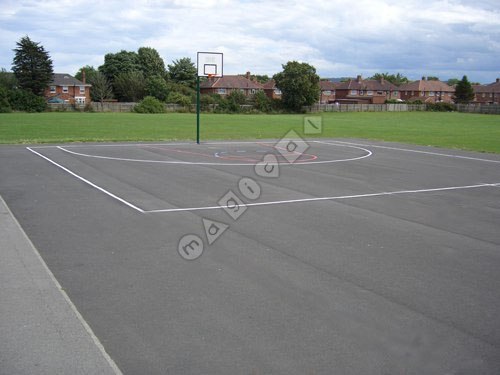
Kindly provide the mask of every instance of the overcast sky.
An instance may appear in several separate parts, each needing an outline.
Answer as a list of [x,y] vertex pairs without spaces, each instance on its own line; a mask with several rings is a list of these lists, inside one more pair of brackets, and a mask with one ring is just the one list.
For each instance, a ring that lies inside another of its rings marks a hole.
[[55,72],[73,74],[85,64],[97,67],[103,63],[105,54],[122,50],[135,51],[142,46],[155,47],[168,65],[177,58],[189,57],[196,62],[196,51],[215,51],[224,53],[224,74],[234,74],[247,72],[272,75],[282,69],[282,64],[292,60],[307,62],[315,66],[320,77],[367,76],[377,72],[402,73],[413,80],[425,75],[437,76],[444,80],[466,74],[470,80],[489,83],[500,77],[500,0],[398,0],[302,0],[298,1],[270,0],[204,0],[94,1],[66,0],[48,1],[0,0],[0,66],[10,71],[16,41],[25,35],[42,44],[52,57]]

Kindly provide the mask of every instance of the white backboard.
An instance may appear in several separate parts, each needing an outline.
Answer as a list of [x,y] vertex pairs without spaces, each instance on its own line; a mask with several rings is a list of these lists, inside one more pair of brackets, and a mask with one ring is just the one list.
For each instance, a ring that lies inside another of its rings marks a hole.
[[215,52],[197,52],[197,64],[198,76],[203,77],[212,76],[219,77],[223,77],[223,54]]

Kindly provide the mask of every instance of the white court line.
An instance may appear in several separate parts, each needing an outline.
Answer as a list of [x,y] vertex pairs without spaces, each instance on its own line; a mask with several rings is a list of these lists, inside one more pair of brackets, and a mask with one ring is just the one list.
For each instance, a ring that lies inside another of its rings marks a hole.
[[[321,197],[286,200],[251,203],[244,204],[248,207],[297,203],[323,201],[330,200],[337,200],[361,198],[371,197],[386,196],[417,193],[435,192],[455,190],[461,190],[488,187],[496,187],[500,186],[500,183],[481,183],[481,184],[461,186],[457,186],[425,189],[409,190],[404,190],[385,192],[362,194],[337,196]],[[205,206],[203,207],[161,209],[145,211],[143,213],[165,213],[191,211],[223,209],[223,206]]]
[[61,165],[49,158],[28,147],[26,148],[31,152],[48,161],[71,175],[93,187],[100,191],[117,200],[131,208],[139,212],[144,213],[145,211],[138,207],[112,193],[101,187],[88,180],[77,174],[65,167]]
[[[464,159],[480,161],[496,163],[500,163],[500,160],[496,160],[479,158],[449,154],[440,153],[420,150],[417,150],[401,148],[385,146],[369,144],[363,144],[351,142],[337,141],[330,141],[332,142],[339,143],[347,145],[352,145],[359,146],[380,148],[384,149],[400,151],[418,153],[446,157]],[[312,141],[310,142],[322,143],[326,143],[321,141]]]
[[[81,153],[69,150],[67,148],[60,146],[54,146],[58,149],[70,154],[91,158],[120,161],[147,163],[164,164],[187,165],[199,165],[222,166],[253,166],[257,164],[257,162],[245,163],[234,163],[212,162],[198,162],[176,161],[141,159],[137,159],[114,157]],[[365,148],[351,145],[338,144],[315,141],[315,142],[333,146],[347,147],[361,150],[367,153],[364,155],[352,158],[317,161],[288,163],[282,162],[268,162],[267,165],[276,165],[285,166],[298,165],[321,164],[334,163],[359,160],[369,157],[373,154],[371,151]],[[238,144],[238,142],[233,143],[231,142],[222,144]],[[247,143],[251,143],[255,144],[255,142],[245,142]]]

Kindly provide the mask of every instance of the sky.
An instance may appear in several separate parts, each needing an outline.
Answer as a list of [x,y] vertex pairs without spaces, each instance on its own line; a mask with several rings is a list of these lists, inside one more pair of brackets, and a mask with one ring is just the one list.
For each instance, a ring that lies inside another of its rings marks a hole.
[[105,53],[115,53],[121,50],[136,51],[140,47],[153,47],[159,52],[166,64],[186,56],[196,62],[197,51],[224,52],[224,74],[242,74],[248,71],[254,74],[266,74],[270,76],[282,70],[282,65],[289,61],[298,61],[313,64],[321,78],[367,76],[378,72],[401,73],[411,79],[419,79],[423,76],[436,76],[443,80],[467,76],[472,82],[489,83],[500,77],[500,0],[348,0],[255,0],[131,0],[114,1],[48,0],[0,0],[0,68],[11,69],[16,42],[26,35],[43,46],[51,55],[55,72],[75,74],[80,67],[87,65],[97,67],[103,64]]

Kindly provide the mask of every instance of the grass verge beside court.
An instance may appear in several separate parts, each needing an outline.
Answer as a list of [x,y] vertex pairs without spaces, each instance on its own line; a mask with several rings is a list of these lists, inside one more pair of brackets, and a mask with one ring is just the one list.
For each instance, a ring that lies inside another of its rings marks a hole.
[[[15,144],[87,142],[148,141],[161,141],[194,140],[196,135],[196,116],[192,114],[182,114],[176,113],[152,115],[143,115],[131,113],[44,113],[38,114],[13,113],[0,115],[0,144]],[[500,153],[500,116],[476,114],[423,112],[392,112],[372,113],[323,113],[323,133],[318,137],[337,138],[358,138],[479,151]],[[241,115],[201,114],[201,140],[268,139],[279,138],[292,128],[302,135],[303,115]]]

